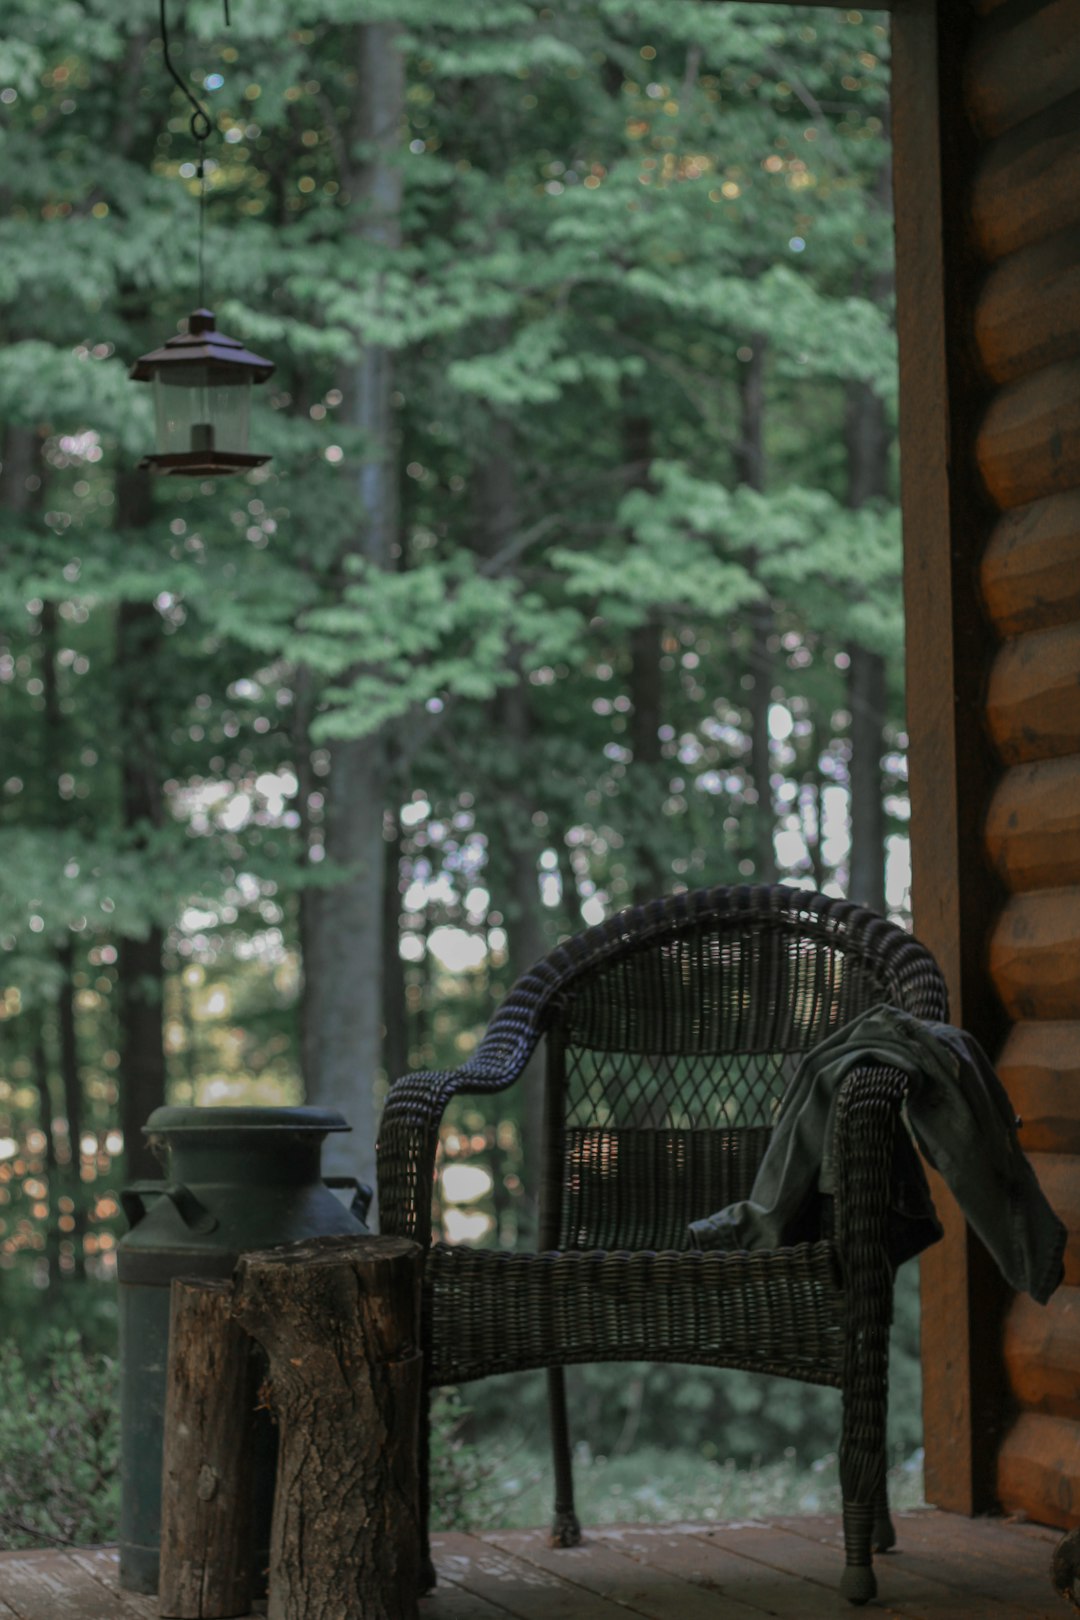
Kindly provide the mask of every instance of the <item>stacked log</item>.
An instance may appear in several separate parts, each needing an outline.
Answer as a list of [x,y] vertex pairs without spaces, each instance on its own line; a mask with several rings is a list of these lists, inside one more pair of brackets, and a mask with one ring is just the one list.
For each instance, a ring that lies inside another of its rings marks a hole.
[[989,942],[989,975],[1012,1024],[998,1066],[1024,1124],[1021,1136],[1048,1196],[1071,1230],[1064,1286],[1045,1309],[1019,1298],[1010,1308],[1004,1327],[1004,1365],[1014,1416],[999,1450],[996,1485],[1002,1506],[1063,1527],[1080,1525],[1080,1085],[1080,139],[1080,6],[1076,0],[1006,0],[983,11],[965,60],[966,108],[979,145],[970,213],[983,270],[973,332],[985,380],[985,404],[973,447],[979,470],[996,512],[980,565],[986,613],[1000,641],[989,672],[985,703],[986,727],[1002,770],[985,818],[985,850],[1006,894]]

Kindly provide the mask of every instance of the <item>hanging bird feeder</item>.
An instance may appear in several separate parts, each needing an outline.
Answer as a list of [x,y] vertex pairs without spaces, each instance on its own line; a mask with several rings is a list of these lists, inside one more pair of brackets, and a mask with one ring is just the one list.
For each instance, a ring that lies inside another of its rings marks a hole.
[[[244,471],[266,463],[271,457],[251,453],[248,447],[252,387],[265,382],[275,369],[272,362],[246,349],[240,341],[217,331],[213,312],[202,306],[188,317],[187,331],[170,337],[162,346],[140,357],[128,374],[134,381],[153,382],[156,432],[155,450],[138,464],[161,474],[203,477]],[[212,131],[211,118],[174,67],[170,54],[165,0],[160,0],[160,24],[165,66],[193,108],[190,129],[198,144],[199,212],[198,255],[199,303],[205,306],[204,222],[206,197],[204,146]],[[229,23],[228,0],[225,0],[225,21]]]
[[213,312],[199,308],[188,319],[188,331],[171,337],[163,346],[139,358],[129,374],[135,380],[153,383],[156,430],[156,450],[139,464],[162,474],[202,476],[243,471],[266,462],[271,458],[248,452],[250,413],[253,385],[264,383],[274,370],[273,363],[246,349],[239,341],[216,330]]

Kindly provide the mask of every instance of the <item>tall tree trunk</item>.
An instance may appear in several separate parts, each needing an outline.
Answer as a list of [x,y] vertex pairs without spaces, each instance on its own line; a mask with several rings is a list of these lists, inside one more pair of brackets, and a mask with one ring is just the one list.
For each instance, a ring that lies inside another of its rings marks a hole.
[[153,925],[144,938],[124,937],[117,942],[117,963],[119,998],[120,1111],[124,1148],[125,1173],[128,1179],[158,1176],[161,1168],[147,1146],[142,1130],[151,1112],[166,1101],[163,1001],[164,981],[163,959],[164,937],[161,927]]
[[72,1149],[72,1163],[68,1178],[68,1195],[73,1203],[71,1237],[73,1244],[74,1265],[72,1274],[76,1277],[83,1276],[85,1269],[84,1241],[87,1223],[85,1200],[78,1173],[82,1117],[83,1091],[79,1062],[75,1016],[75,953],[73,941],[69,938],[59,949],[58,954],[62,974],[58,1000],[58,1024],[60,1067],[64,1103]]
[[659,732],[662,716],[662,629],[652,618],[632,630],[630,637],[631,668],[630,675],[630,743],[633,754],[632,777],[629,787],[635,803],[655,810],[645,826],[639,827],[632,854],[634,875],[633,898],[637,905],[664,893],[670,879],[670,872],[657,848],[657,842],[664,832],[660,806],[664,795],[661,775],[663,767],[662,748]]
[[[85,1198],[78,1171],[83,1112],[83,1096],[75,1022],[75,953],[72,935],[67,932],[55,949],[60,972],[55,1010],[58,1032],[59,1070],[66,1121],[73,1156],[66,1182],[68,1196],[72,1199],[74,1225],[72,1233],[75,1276],[84,1273]],[[45,797],[41,819],[55,830],[58,840],[70,819],[66,803],[59,797],[59,780],[67,765],[65,730],[60,700],[58,674],[58,613],[55,601],[46,600],[41,613],[41,671],[43,691],[44,763],[42,786]],[[47,1054],[41,1031],[35,1042],[35,1063],[39,1077],[39,1092],[47,1075]],[[51,1220],[58,1219],[59,1184],[50,1187]]]
[[[385,861],[383,819],[389,769],[385,734],[332,743],[326,791],[326,858],[348,875],[322,892],[310,912],[304,982],[308,1098],[312,1103],[341,1110],[353,1128],[353,1137],[331,1136],[324,1156],[328,1171],[354,1173],[374,1186],[375,1113],[373,1087],[382,1047]],[[391,251],[401,242],[401,131],[404,114],[404,63],[396,42],[401,26],[395,22],[358,26],[351,35],[357,70],[353,123],[347,134],[347,151],[358,167],[344,175],[358,242]],[[392,412],[393,356],[384,346],[365,344],[360,359],[341,376],[343,418],[364,433],[364,449],[354,477],[362,521],[346,552],[389,568],[399,525],[398,454]]]
[[[851,737],[850,794],[851,853],[848,891],[850,897],[880,912],[885,912],[885,822],[881,763],[884,750],[884,730],[887,708],[887,679],[884,659],[878,651],[854,643],[849,650],[848,697],[852,718]],[[884,404],[867,384],[850,380],[846,390],[845,440],[847,460],[847,503],[853,510],[875,501],[883,506],[889,497],[889,459],[891,434]],[[894,275],[888,268],[872,277],[869,290],[872,299],[883,303],[892,291]],[[892,212],[891,169],[886,162],[879,173],[876,190],[882,209]],[[882,114],[888,119],[887,105]]]
[[[150,1112],[165,1102],[166,1080],[163,1015],[164,967],[164,934],[156,923],[141,937],[121,937],[118,941],[119,1065],[120,1111],[127,1177],[155,1177],[160,1168],[147,1147],[141,1130]],[[139,846],[150,829],[163,824],[161,773],[155,746],[159,729],[157,696],[163,676],[159,666],[161,620],[152,603],[127,600],[119,605],[116,629],[116,666],[119,684],[122,812],[124,829]],[[153,506],[149,474],[133,470],[121,472],[117,480],[117,526],[120,532],[147,528],[153,519]]]
[[[636,820],[639,808],[646,810],[644,825],[637,823],[633,849],[628,851],[632,862],[634,902],[639,904],[663,893],[669,876],[656,845],[663,830],[660,814],[663,791],[661,775],[663,761],[659,733],[662,717],[662,626],[652,614],[630,634],[630,711],[629,737],[633,758],[628,786]],[[652,421],[642,410],[634,408],[633,384],[625,384],[621,428],[623,462],[630,468],[629,487],[648,488],[653,454]]]
[[[813,722],[809,741],[810,767],[804,780],[800,795],[800,811],[803,827],[803,835],[809,851],[814,885],[819,892],[823,889],[827,878],[822,848],[823,844],[823,791],[825,783],[821,765],[821,746],[818,725]],[[809,817],[803,806],[803,798],[809,795]]]
[[389,1083],[408,1072],[409,1061],[405,971],[400,949],[402,896],[401,891],[401,864],[402,842],[400,821],[396,813],[393,818],[393,835],[384,841],[385,868],[384,883],[384,904],[383,1065]]
[[[45,1044],[43,1021],[36,1012],[34,1016],[31,1058],[35,1082],[39,1098],[39,1122],[46,1141],[45,1154],[48,1213],[46,1221],[46,1244],[45,1255],[50,1284],[62,1274],[60,1257],[63,1238],[59,1225],[61,1215],[59,1204],[61,1186],[67,1183],[68,1177],[62,1181],[54,1127],[56,1112],[52,1096],[48,1056]],[[83,1258],[78,1245],[73,1245],[77,1265],[81,1266]],[[76,1173],[72,1180],[78,1182],[76,1144]]]
[[[315,818],[315,795],[325,802],[324,781],[314,770],[310,737],[310,726],[316,712],[317,694],[315,679],[309,667],[300,664],[295,673],[291,737],[298,781],[299,842],[301,867],[310,872]],[[315,1025],[314,965],[318,946],[318,914],[322,891],[316,886],[300,887],[298,903],[298,928],[303,980],[299,1004],[299,1031],[300,1067],[307,1097],[313,1097],[318,1066],[318,1043]]]
[[37,435],[30,429],[15,425],[8,425],[3,432],[2,445],[2,462],[0,466],[0,508],[15,517],[23,515],[31,509],[36,491],[32,488],[32,480],[40,475],[39,455],[40,447]]
[[[506,853],[511,873],[507,919],[508,955],[511,983],[519,979],[550,947],[545,928],[539,884],[537,844],[523,802],[511,807],[513,831],[507,841]],[[542,1048],[533,1054],[518,1084],[522,1092],[524,1221],[535,1229],[543,1168],[542,1153],[543,1140],[545,1059]],[[527,751],[531,725],[527,692],[519,684],[503,695],[501,732],[511,758],[520,758]]]
[[[769,717],[773,656],[770,644],[775,630],[773,607],[766,597],[748,607],[749,642],[748,697],[751,779],[755,797],[752,825],[751,853],[758,882],[774,882],[777,875],[774,840],[775,822],[771,780]],[[740,433],[735,458],[737,480],[753,489],[764,491],[766,480],[764,443],[766,342],[762,336],[754,336],[748,344],[752,356],[739,366]]]
[[885,819],[881,762],[884,749],[883,731],[887,698],[885,662],[881,655],[855,644],[849,649],[848,698],[851,712],[850,807],[851,852],[848,891],[850,898],[879,912],[885,912]]
[[[532,820],[537,808],[537,768],[532,758],[534,725],[527,682],[519,678],[517,682],[496,696],[494,714],[508,776],[503,793],[502,845],[507,881],[503,908],[506,916],[510,981],[515,982],[549,947],[539,886],[539,843]],[[513,428],[504,417],[492,416],[485,434],[486,455],[473,470],[472,486],[478,551],[487,558],[498,553],[517,529],[519,520]],[[541,1050],[534,1054],[518,1084],[522,1100],[524,1223],[535,1224],[542,1169],[544,1058]]]
[[[58,1115],[52,1091],[49,1057],[44,1036],[44,1018],[39,1008],[23,1016],[32,1021],[30,1051],[35,1084],[38,1092],[40,1126],[46,1137],[46,1162],[49,1211],[46,1226],[46,1261],[50,1282],[58,1274],[60,1235],[59,1224],[60,1173],[54,1123]],[[6,425],[0,438],[0,507],[8,521],[16,523],[26,518],[40,500],[40,443],[32,430],[16,425]],[[55,683],[54,636],[50,636],[50,617],[55,624],[55,605],[50,603],[43,611],[43,661],[46,698],[45,793],[55,792],[54,758],[56,745],[54,734],[59,717]],[[65,1184],[78,1195],[78,1135],[70,1139],[73,1159],[69,1156]],[[10,1027],[5,1031],[8,1041],[15,1041]]]

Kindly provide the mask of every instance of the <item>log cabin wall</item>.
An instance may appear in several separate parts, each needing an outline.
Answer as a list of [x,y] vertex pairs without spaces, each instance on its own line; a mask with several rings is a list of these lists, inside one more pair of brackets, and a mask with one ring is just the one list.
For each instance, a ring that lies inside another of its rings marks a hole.
[[928,1499],[967,1513],[999,1505],[1060,1526],[1080,1524],[1080,0],[898,0],[893,22],[901,425],[915,930],[936,953],[949,980],[952,1014],[993,1053],[1023,1123],[1022,1139],[1051,1200],[1071,1229],[1065,1284],[1046,1309],[1008,1296],[946,1194],[936,1187],[947,1236],[923,1261],[923,1347]]
[[989,939],[989,974],[1011,1024],[997,1064],[1024,1125],[1022,1138],[1048,1196],[1070,1228],[1065,1284],[1044,1309],[1022,1295],[1005,1318],[1003,1352],[1013,1418],[999,1445],[996,1474],[1000,1505],[1064,1527],[1080,1524],[1080,2],[1060,0],[992,5],[987,1],[969,47],[965,72],[966,110],[981,147],[971,198],[972,241],[985,269],[974,310],[974,333],[989,392],[976,440],[976,459],[996,513],[979,567],[984,606],[1000,642],[989,670],[985,720],[1002,770],[987,809],[983,841],[1006,897]]

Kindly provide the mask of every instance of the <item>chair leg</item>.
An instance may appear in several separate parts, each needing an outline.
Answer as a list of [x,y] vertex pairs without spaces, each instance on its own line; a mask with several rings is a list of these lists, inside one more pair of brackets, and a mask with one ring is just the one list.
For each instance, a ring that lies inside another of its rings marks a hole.
[[425,1390],[421,1398],[418,1455],[418,1514],[420,1526],[420,1559],[417,1582],[417,1595],[422,1596],[436,1587],[437,1579],[430,1548],[430,1393]]
[[887,1485],[883,1483],[874,1501],[874,1513],[872,1535],[872,1544],[874,1552],[883,1553],[890,1551],[896,1544],[897,1538],[895,1528],[890,1514]]
[[866,1378],[844,1391],[843,1426],[839,1453],[846,1567],[840,1584],[841,1594],[854,1604],[862,1604],[877,1596],[877,1584],[873,1569],[873,1550],[885,1550],[896,1541],[888,1511],[885,1444],[887,1401],[883,1356],[879,1356],[881,1379]]
[[550,1543],[552,1547],[567,1548],[579,1545],[581,1541],[581,1528],[574,1509],[573,1478],[567,1415],[564,1371],[562,1367],[548,1368],[549,1413],[555,1480],[555,1501]]
[[877,1582],[873,1571],[871,1545],[874,1515],[874,1507],[868,1503],[851,1503],[845,1499],[843,1505],[843,1524],[846,1565],[840,1584],[840,1593],[852,1603],[862,1605],[877,1595]]

